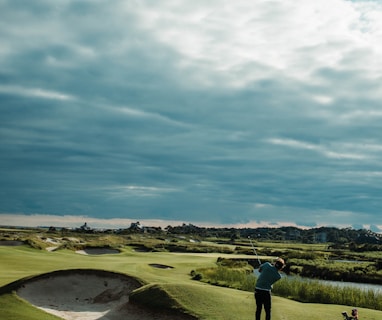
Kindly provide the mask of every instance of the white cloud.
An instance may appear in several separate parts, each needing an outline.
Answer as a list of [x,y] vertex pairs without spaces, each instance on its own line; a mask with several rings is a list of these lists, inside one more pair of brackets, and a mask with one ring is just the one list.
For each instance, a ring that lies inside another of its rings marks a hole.
[[382,51],[381,39],[382,25],[378,17],[382,4],[355,3],[340,0],[310,1],[305,0],[292,2],[278,1],[261,1],[251,2],[240,0],[234,4],[230,1],[213,1],[191,4],[184,2],[162,1],[154,5],[150,2],[142,2],[136,12],[142,27],[149,32],[157,41],[174,49],[181,55],[182,59],[179,65],[199,80],[204,80],[203,84],[215,85],[238,85],[243,86],[252,81],[283,73],[289,77],[307,81],[315,71],[322,68],[353,69],[355,63],[358,68],[369,73],[380,74],[382,70],[377,64],[365,64],[362,55],[350,64],[346,64],[346,57],[353,52],[362,50],[368,54],[368,59],[377,59]]
[[111,198],[137,197],[157,197],[165,193],[170,193],[174,192],[179,191],[174,188],[148,186],[130,185],[124,186],[116,186],[104,188]]
[[[298,149],[314,151],[321,154],[326,157],[330,158],[345,159],[362,160],[368,158],[368,156],[364,154],[358,153],[351,153],[346,150],[341,150],[341,145],[337,145],[327,146],[320,144],[316,144],[290,139],[285,139],[273,138],[268,140],[268,142],[275,145],[279,145]],[[350,149],[354,149],[352,145],[348,145]],[[342,145],[343,147],[347,145]]]
[[31,97],[44,99],[61,100],[66,101],[75,99],[75,97],[71,95],[55,91],[48,90],[40,88],[30,88],[15,86],[8,86],[0,85],[0,93],[2,93],[14,95],[19,95],[27,97]]
[[316,101],[321,104],[325,105],[329,104],[333,102],[333,98],[329,96],[321,95],[314,95],[316,96],[312,96],[312,99]]
[[121,114],[124,114],[128,116],[145,119],[151,119],[159,123],[164,123],[168,125],[176,126],[181,127],[190,127],[190,125],[184,122],[174,120],[161,114],[152,112],[144,111],[135,108],[123,106],[124,107],[115,107],[111,106],[107,106],[103,108],[108,111],[112,110]]
[[359,110],[354,110],[350,112],[345,113],[338,116],[339,119],[346,122],[351,121],[358,121],[356,122],[372,119],[381,118],[382,116],[382,110],[375,110],[377,109],[371,110],[367,110],[357,109]]

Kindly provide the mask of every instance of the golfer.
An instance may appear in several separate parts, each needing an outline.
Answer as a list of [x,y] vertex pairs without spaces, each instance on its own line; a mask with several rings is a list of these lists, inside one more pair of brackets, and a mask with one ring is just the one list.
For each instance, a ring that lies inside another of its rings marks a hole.
[[282,258],[278,258],[273,265],[271,263],[267,262],[260,265],[259,270],[260,274],[257,280],[255,289],[256,309],[256,320],[260,320],[263,305],[266,315],[266,320],[271,320],[271,295],[272,285],[281,278],[280,271],[284,268],[285,264],[284,260]]

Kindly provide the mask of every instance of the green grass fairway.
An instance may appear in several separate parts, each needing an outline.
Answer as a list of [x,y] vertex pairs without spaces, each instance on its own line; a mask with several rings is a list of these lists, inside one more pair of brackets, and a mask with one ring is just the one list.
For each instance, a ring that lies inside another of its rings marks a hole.
[[[255,305],[253,293],[218,287],[191,280],[190,275],[191,270],[215,265],[216,259],[216,254],[190,254],[159,252],[153,253],[137,252],[125,247],[120,254],[93,256],[81,255],[69,250],[62,250],[55,252],[42,251],[23,246],[18,247],[0,247],[0,287],[25,277],[57,270],[83,268],[100,269],[124,273],[141,279],[148,284],[160,286],[164,290],[182,306],[201,319],[212,320],[236,320],[254,319]],[[350,312],[352,306],[305,304],[273,296],[273,320],[294,320],[298,319],[321,320],[342,319],[341,312],[345,311]],[[58,318],[46,314],[20,299],[15,294],[3,293],[0,297],[1,319],[8,320],[45,320],[53,320]],[[382,312],[368,309],[360,309],[360,320],[382,320]],[[149,264],[160,264],[174,267],[170,269],[156,268]]]

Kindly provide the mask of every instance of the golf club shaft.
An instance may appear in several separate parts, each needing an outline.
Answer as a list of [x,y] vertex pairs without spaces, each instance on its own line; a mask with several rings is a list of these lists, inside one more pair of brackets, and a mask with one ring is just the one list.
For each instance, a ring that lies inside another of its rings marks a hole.
[[261,262],[258,255],[253,243],[251,238],[249,237],[248,237],[249,239],[254,252],[257,258],[259,265],[261,265]]

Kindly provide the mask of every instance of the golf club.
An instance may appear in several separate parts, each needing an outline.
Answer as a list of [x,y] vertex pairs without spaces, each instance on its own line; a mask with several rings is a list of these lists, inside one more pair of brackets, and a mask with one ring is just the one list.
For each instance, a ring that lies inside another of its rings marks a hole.
[[259,265],[261,265],[261,260],[260,260],[255,248],[251,238],[252,237],[248,236],[249,239],[254,252],[257,258]]

